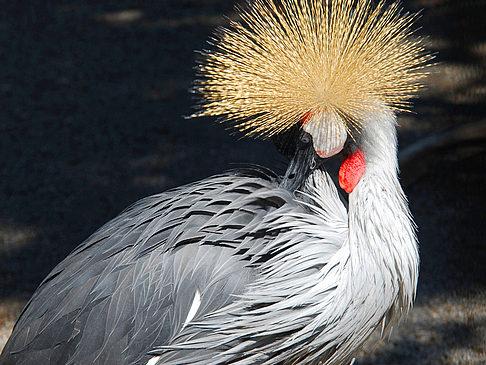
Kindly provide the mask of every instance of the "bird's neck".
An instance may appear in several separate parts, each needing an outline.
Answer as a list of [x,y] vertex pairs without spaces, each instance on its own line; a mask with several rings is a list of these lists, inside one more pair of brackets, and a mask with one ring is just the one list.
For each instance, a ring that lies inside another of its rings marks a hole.
[[366,273],[368,282],[373,283],[370,288],[354,288],[358,290],[373,290],[377,296],[393,300],[397,314],[408,311],[414,299],[418,273],[418,255],[414,224],[409,211],[407,202],[398,178],[397,141],[394,115],[390,113],[369,121],[363,134],[361,143],[366,162],[366,170],[360,181],[349,197],[349,209],[348,213],[349,225],[348,238],[351,262],[354,270]]

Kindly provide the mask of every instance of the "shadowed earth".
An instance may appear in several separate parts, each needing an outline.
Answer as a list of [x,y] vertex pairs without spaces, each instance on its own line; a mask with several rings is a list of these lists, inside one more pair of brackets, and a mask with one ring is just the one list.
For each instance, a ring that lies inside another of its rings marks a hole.
[[[233,167],[232,163],[255,163],[283,171],[285,164],[270,142],[245,139],[230,135],[224,126],[209,119],[187,120],[193,102],[188,92],[194,73],[195,50],[204,48],[214,27],[227,24],[224,14],[234,18],[234,1],[218,0],[105,1],[17,1],[0,1],[0,350],[4,344],[22,307],[40,282],[55,265],[96,229],[139,198],[206,177]],[[356,364],[486,364],[486,212],[486,168],[485,135],[477,134],[474,139],[430,149],[403,165],[403,180],[419,230],[422,264],[417,304],[406,323],[394,332],[390,342],[379,341],[365,348]],[[420,32],[429,36],[430,49],[438,52],[436,72],[430,78],[430,87],[416,104],[416,114],[405,114],[400,117],[400,142],[402,151],[423,138],[475,122],[486,121],[486,37],[484,23],[486,1],[413,0],[404,4],[412,10],[424,8]]]

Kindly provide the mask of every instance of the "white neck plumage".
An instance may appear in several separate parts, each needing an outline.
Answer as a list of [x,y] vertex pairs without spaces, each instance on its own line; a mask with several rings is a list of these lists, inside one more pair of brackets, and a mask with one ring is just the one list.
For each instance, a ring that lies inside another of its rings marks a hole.
[[[349,197],[349,232],[350,258],[354,270],[365,272],[366,276],[361,275],[367,282],[359,283],[354,280],[352,285],[358,285],[355,292],[362,292],[362,300],[367,303],[373,297],[376,303],[369,303],[370,316],[384,315],[383,319],[387,325],[397,319],[411,307],[415,294],[418,275],[418,266],[419,262],[415,227],[409,211],[407,201],[398,179],[396,120],[393,113],[385,112],[364,122],[365,127],[359,142],[366,160],[366,170],[359,183]],[[392,308],[386,308],[387,304],[393,303]],[[381,311],[377,309],[380,305],[384,306]]]

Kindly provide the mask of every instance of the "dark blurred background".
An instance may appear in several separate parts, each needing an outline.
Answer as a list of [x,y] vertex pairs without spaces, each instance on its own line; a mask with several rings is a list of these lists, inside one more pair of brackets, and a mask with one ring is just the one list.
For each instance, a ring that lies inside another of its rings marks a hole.
[[[4,344],[22,307],[40,282],[56,264],[96,229],[137,199],[235,167],[234,163],[256,163],[282,172],[286,161],[277,154],[271,142],[240,138],[212,119],[185,120],[183,116],[191,114],[193,102],[189,93],[194,73],[195,51],[207,47],[206,41],[215,27],[228,24],[225,15],[235,19],[234,1],[223,0],[69,1],[37,0],[0,1],[0,350]],[[428,36],[429,49],[438,53],[434,74],[429,78],[429,87],[416,103],[415,112],[400,116],[400,139],[403,183],[419,228],[422,264],[417,303],[407,322],[394,332],[390,342],[380,341],[365,348],[356,364],[486,364],[486,62],[486,0],[412,0],[403,2],[407,10],[422,10],[419,33]]]

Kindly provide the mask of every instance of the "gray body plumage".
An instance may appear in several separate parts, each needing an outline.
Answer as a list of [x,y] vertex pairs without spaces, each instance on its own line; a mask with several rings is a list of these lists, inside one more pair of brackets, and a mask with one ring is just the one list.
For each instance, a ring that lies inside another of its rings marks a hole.
[[[394,119],[390,114],[369,121],[362,137],[367,164],[365,175],[350,197],[348,209],[344,206],[332,181],[325,171],[317,167],[300,172],[299,192],[293,192],[294,185],[265,173],[244,171],[228,173],[142,200],[100,229],[56,267],[41,285],[24,310],[0,359],[0,364],[146,364],[151,360],[160,364],[343,364],[350,360],[356,350],[377,327],[391,324],[410,308],[415,292],[418,267],[417,247],[413,225],[397,176],[396,143]],[[197,292],[201,295],[201,303],[191,322],[185,323]],[[306,166],[294,161],[290,168]]]
[[2,364],[73,364],[86,363],[125,364],[146,363],[150,357],[147,353],[157,345],[168,344],[182,327],[196,289],[201,290],[203,303],[199,311],[203,313],[225,306],[234,300],[233,294],[240,294],[245,286],[256,278],[257,271],[246,258],[254,255],[236,252],[235,243],[247,238],[254,242],[266,241],[271,234],[262,228],[262,221],[274,211],[292,202],[291,194],[278,188],[277,180],[262,173],[249,171],[230,173],[212,178],[168,192],[141,200],[99,230],[81,245],[53,270],[40,286],[26,307],[2,355]]

